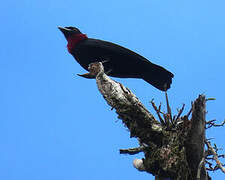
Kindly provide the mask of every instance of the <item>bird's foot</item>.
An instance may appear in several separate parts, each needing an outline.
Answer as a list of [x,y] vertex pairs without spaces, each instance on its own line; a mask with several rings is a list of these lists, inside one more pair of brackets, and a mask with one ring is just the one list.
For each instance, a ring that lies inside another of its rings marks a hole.
[[[97,62],[93,62],[95,63],[90,63],[88,67],[88,69],[90,72],[89,73],[81,74],[77,74],[77,75],[88,79],[92,79],[96,78],[96,74],[97,75],[93,70],[93,68]],[[112,71],[112,69],[110,69],[104,73],[107,75],[109,75]],[[105,63],[109,62],[109,60],[106,60],[99,62],[103,64],[104,63]]]

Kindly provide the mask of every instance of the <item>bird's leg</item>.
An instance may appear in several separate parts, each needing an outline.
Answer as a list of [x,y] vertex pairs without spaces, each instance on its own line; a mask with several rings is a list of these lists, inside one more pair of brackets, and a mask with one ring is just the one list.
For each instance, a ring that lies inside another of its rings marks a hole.
[[[89,73],[82,74],[78,74],[79,76],[89,79],[95,79],[97,74],[99,73],[97,72],[96,71],[96,67],[97,69],[100,65],[101,67],[101,62],[93,62],[95,63],[90,63],[88,67],[88,69]],[[104,72],[104,67],[103,70]]]
[[[79,76],[89,79],[94,79],[95,77],[96,76],[90,72],[89,73],[81,74],[76,74]],[[90,69],[92,64],[94,63],[90,63],[88,67],[89,72],[90,71],[92,69]]]
[[[94,79],[95,77],[96,76],[90,73],[86,73],[84,74],[76,74],[79,76],[89,79]],[[104,73],[107,74],[107,75],[112,72],[112,69],[110,69]],[[103,64],[109,62],[109,60],[104,60],[100,62]],[[91,64],[94,64],[92,63],[90,64],[89,65],[88,70],[90,70],[90,68]]]

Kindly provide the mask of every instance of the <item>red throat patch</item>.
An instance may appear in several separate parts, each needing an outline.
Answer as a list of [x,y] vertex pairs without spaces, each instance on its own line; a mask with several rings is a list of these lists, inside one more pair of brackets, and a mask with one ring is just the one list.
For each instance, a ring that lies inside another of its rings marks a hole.
[[71,52],[72,54],[72,50],[75,48],[76,44],[83,40],[87,39],[88,38],[86,34],[75,34],[75,35],[68,37],[67,40],[68,41],[67,48],[70,54]]

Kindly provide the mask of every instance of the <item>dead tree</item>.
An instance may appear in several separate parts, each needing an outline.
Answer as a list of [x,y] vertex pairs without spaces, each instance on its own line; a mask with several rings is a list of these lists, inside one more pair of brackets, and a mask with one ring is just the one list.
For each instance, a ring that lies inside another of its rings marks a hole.
[[[134,137],[138,139],[140,147],[125,149],[120,149],[120,154],[128,154],[132,155],[140,152],[144,152],[144,158],[140,159],[135,159],[133,162],[134,167],[140,171],[145,171],[155,176],[155,179],[160,180],[168,179],[175,180],[209,180],[211,179],[207,171],[213,171],[219,169],[225,172],[223,165],[218,158],[224,158],[224,155],[218,155],[218,149],[216,146],[212,147],[210,141],[205,138],[205,129],[215,126],[222,126],[224,123],[220,125],[216,125],[214,121],[206,122],[205,116],[206,112],[206,101],[209,100],[204,95],[200,95],[192,104],[191,109],[188,114],[181,116],[185,105],[179,110],[177,115],[172,116],[167,97],[167,112],[163,113],[161,110],[161,104],[158,108],[153,101],[151,102],[154,109],[156,111],[158,120],[149,112],[132,92],[121,84],[109,78],[104,72],[103,64],[98,62],[90,64],[89,69],[89,76],[95,76],[98,88],[106,101],[113,109],[115,109],[119,119],[121,119],[123,123],[130,131],[130,137]],[[212,160],[213,160],[217,163],[213,168]]]

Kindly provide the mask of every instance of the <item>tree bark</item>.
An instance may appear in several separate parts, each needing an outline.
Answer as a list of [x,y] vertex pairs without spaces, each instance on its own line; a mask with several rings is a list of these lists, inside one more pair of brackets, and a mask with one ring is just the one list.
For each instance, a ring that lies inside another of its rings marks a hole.
[[206,180],[207,178],[207,173],[205,167],[204,161],[205,155],[204,147],[205,143],[205,127],[206,119],[205,121],[206,107],[206,100],[204,95],[200,95],[197,100],[193,103],[192,110],[191,127],[188,133],[186,144],[187,154],[187,160],[193,177],[197,177],[197,179],[202,180]]
[[204,95],[200,95],[193,104],[192,109],[192,115],[191,120],[188,119],[188,115],[181,117],[178,114],[178,119],[174,120],[176,118],[169,117],[169,114],[164,114],[164,119],[160,119],[160,122],[150,113],[132,92],[121,84],[111,79],[104,73],[104,69],[102,63],[94,63],[89,66],[90,74],[96,76],[97,85],[100,92],[108,104],[114,109],[115,109],[118,116],[130,131],[130,137],[137,137],[141,147],[122,150],[119,152],[122,154],[135,154],[141,151],[144,152],[144,158],[139,160],[134,160],[134,167],[141,171],[145,171],[154,175],[156,179],[187,180],[208,180],[209,177],[205,168],[204,160],[205,156],[204,146],[205,142],[205,116],[206,100]]

